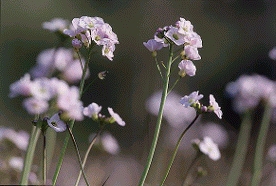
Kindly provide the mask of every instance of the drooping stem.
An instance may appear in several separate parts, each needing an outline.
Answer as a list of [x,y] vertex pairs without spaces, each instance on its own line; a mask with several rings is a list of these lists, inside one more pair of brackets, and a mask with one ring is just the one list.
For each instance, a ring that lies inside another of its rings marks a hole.
[[260,125],[259,135],[258,136],[256,145],[254,161],[253,170],[253,175],[251,181],[251,186],[256,186],[260,185],[261,180],[262,176],[263,157],[263,156],[266,139],[267,134],[268,132],[270,121],[272,109],[272,107],[267,103],[265,107],[265,108],[261,124]]
[[28,183],[29,173],[30,173],[33,160],[35,150],[38,139],[41,132],[40,128],[37,126],[33,126],[28,146],[25,157],[23,171],[22,169],[22,174],[21,178],[20,185],[27,185]]
[[172,44],[169,45],[170,49],[169,49],[170,51],[169,58],[166,69],[166,74],[164,78],[163,84],[163,88],[161,100],[159,108],[158,116],[156,126],[152,143],[149,154],[147,160],[147,162],[144,168],[144,170],[140,179],[139,186],[143,186],[149,171],[153,158],[156,148],[160,132],[162,120],[163,112],[165,103],[167,96],[169,84],[171,67],[173,54],[172,45]]
[[169,173],[172,165],[176,156],[178,149],[180,145],[180,143],[185,134],[195,122],[199,116],[199,114],[197,114],[193,120],[188,126],[182,133],[178,140],[173,152],[173,154],[170,161],[166,171],[165,176],[164,176],[162,181],[160,185],[162,186],[162,184],[163,186]]
[[87,186],[89,186],[89,182],[87,180],[85,173],[83,169],[83,168],[82,164],[83,165],[80,154],[76,141],[72,132],[72,131],[68,125],[67,124],[67,128],[69,133],[72,140],[77,154],[78,160],[80,167],[81,171]]
[[[84,157],[82,165],[82,169],[84,169],[88,156],[97,138],[100,134],[102,131],[102,129],[98,131],[92,140],[88,148]],[[77,180],[75,184],[75,186],[76,186],[78,185],[82,174],[82,170],[80,170]]]
[[243,116],[243,120],[241,124],[239,134],[236,148],[233,160],[232,166],[229,173],[227,181],[226,186],[235,186],[238,184],[239,178],[240,177],[244,162],[246,155],[249,142],[252,125],[251,114],[252,116],[252,111],[246,111]]

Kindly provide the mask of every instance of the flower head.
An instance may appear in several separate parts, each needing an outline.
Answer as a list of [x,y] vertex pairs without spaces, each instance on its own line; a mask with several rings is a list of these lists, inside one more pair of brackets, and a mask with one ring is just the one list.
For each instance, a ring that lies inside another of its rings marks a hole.
[[95,103],[91,103],[91,104],[84,108],[83,109],[83,114],[88,117],[95,119],[99,118],[98,117],[98,115],[102,108],[102,106],[99,106],[99,105]]
[[221,110],[221,106],[220,108],[214,97],[211,93],[209,97],[210,101],[210,106],[207,108],[212,111],[221,119],[222,119],[222,114],[223,114]]
[[180,70],[179,73],[180,76],[183,77],[187,74],[187,75],[192,76],[194,76],[196,71],[196,68],[192,61],[188,60],[182,60],[179,64],[178,66]]
[[192,92],[188,97],[187,95],[181,98],[180,102],[183,106],[187,108],[193,104],[199,103],[197,102],[204,97],[202,96],[204,95],[200,94],[198,96],[199,91],[196,91]]
[[69,26],[69,21],[61,18],[55,18],[53,19],[48,22],[44,22],[42,25],[43,28],[48,30],[52,32],[60,31],[61,32]]
[[[115,121],[121,126],[125,126],[125,123],[122,119],[118,114],[114,112],[112,108],[108,107],[108,111],[111,116],[112,120],[114,120],[115,123]],[[112,124],[112,121],[111,122]]]
[[57,132],[64,132],[67,128],[66,124],[60,119],[60,113],[55,113],[57,114],[54,114],[51,118],[47,120],[47,124]]
[[151,39],[146,42],[143,42],[143,44],[148,50],[152,52],[157,51],[163,48],[163,46],[164,48],[163,43],[158,42],[154,39]]

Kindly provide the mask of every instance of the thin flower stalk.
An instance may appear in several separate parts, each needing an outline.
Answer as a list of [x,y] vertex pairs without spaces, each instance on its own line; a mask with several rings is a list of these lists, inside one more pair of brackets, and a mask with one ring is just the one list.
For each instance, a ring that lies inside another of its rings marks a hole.
[[89,182],[88,182],[84,171],[83,168],[82,163],[83,165],[81,158],[79,150],[75,139],[73,135],[72,131],[68,125],[67,124],[67,128],[69,133],[74,145],[77,155],[80,167],[81,170],[85,181],[87,186],[89,186]]
[[160,132],[162,120],[163,112],[165,103],[168,93],[169,82],[170,78],[170,74],[172,62],[173,54],[173,48],[171,43],[169,46],[169,59],[167,64],[166,73],[163,83],[163,88],[161,100],[159,109],[157,121],[155,131],[154,136],[149,154],[148,156],[146,166],[145,164],[144,170],[140,179],[139,186],[143,186],[144,184],[151,165],[156,148]]
[[255,154],[253,168],[253,174],[251,182],[251,186],[256,186],[260,185],[262,175],[263,157],[266,139],[269,127],[272,110],[272,107],[267,103],[265,107],[265,108],[261,124],[260,123],[260,127],[259,134],[257,140]]
[[39,136],[41,132],[40,128],[36,126],[33,126],[33,127],[29,141],[29,143],[27,151],[24,162],[24,166],[22,171],[21,182],[20,180],[20,185],[27,185],[28,183],[29,174],[31,170],[31,167],[34,155],[35,149]]
[[42,181],[43,179],[43,184],[46,185],[47,175],[47,157],[46,142],[46,135],[44,131],[43,136],[43,164],[42,168],[43,172],[43,176],[42,179],[43,177]]
[[180,143],[185,134],[195,122],[199,116],[199,114],[197,114],[193,120],[188,126],[182,133],[178,140],[173,152],[173,154],[170,161],[166,171],[165,176],[164,176],[160,185],[160,186],[164,185],[165,182],[168,176],[172,165],[176,156],[178,149],[180,145]]
[[[59,174],[63,161],[65,153],[68,143],[70,135],[67,133],[65,138],[64,141],[63,145],[59,159],[52,181],[52,184],[55,185],[56,185],[57,178]],[[84,67],[80,84],[79,95],[79,97],[80,99],[83,93],[84,86],[85,80],[85,75],[88,69],[88,64],[90,60],[90,56],[91,52],[89,52],[89,56],[87,62],[86,60],[85,65]],[[71,130],[72,129],[74,125],[75,121],[76,120],[72,120],[69,122],[69,126]],[[81,61],[81,58],[78,59]]]
[[164,80],[161,69],[160,70],[160,66],[156,57],[153,59],[155,59],[156,65],[160,75],[162,79],[163,80]]
[[232,166],[229,173],[227,181],[226,186],[235,186],[238,184],[239,178],[241,174],[246,155],[249,142],[252,125],[252,118],[251,120],[252,115],[252,111],[249,110],[244,113],[243,120],[240,127],[240,131],[239,133],[237,145],[234,156]]
[[[97,133],[92,140],[86,152],[83,160],[82,167],[84,169],[88,156],[92,148],[95,143],[97,138],[100,134],[102,131],[102,130],[98,131]],[[82,174],[82,170],[80,170],[77,180],[75,184],[75,186],[76,186],[78,185]]]
[[195,156],[186,172],[184,176],[184,179],[183,186],[186,186],[187,180],[187,178],[189,174],[191,169],[196,163],[199,159],[201,157],[202,153],[198,152],[197,152],[196,156]]

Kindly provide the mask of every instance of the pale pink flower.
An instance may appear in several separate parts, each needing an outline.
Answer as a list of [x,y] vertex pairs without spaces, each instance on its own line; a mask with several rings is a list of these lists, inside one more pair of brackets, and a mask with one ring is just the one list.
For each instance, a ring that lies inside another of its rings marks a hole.
[[190,21],[186,20],[185,19],[180,17],[180,21],[177,21],[176,24],[177,29],[178,27],[178,32],[181,34],[186,35],[190,33],[191,32],[193,32],[193,26]]
[[203,95],[201,94],[198,95],[199,91],[196,91],[192,92],[189,96],[185,95],[185,96],[181,98],[180,102],[183,106],[187,108],[193,104],[198,103],[199,100],[203,98]]
[[168,30],[169,31],[165,33],[165,36],[169,38],[171,40],[177,45],[179,46],[184,44],[185,42],[184,37],[185,36],[179,33],[177,28],[173,27],[172,27]]
[[184,77],[186,74],[190,76],[194,76],[196,72],[196,68],[192,61],[188,60],[183,60],[179,63],[178,68],[180,69],[179,74],[182,77]]
[[61,32],[69,26],[69,21],[61,18],[54,18],[48,22],[44,22],[42,25],[43,28],[48,30],[52,32],[60,31]]
[[102,108],[102,106],[100,106],[97,104],[93,102],[94,103],[92,103],[86,107],[84,108],[83,109],[83,114],[88,117],[92,118],[96,116],[94,115],[98,115]]
[[189,45],[185,45],[187,46],[184,46],[185,55],[188,59],[195,60],[200,60],[201,58],[201,57],[198,52],[198,49],[195,47]]
[[66,123],[60,119],[59,113],[55,113],[57,114],[54,114],[51,118],[47,120],[48,126],[55,130],[57,132],[64,132],[67,128]]
[[28,98],[27,98],[23,100],[23,106],[27,111],[28,113],[32,115],[45,113],[48,109],[49,105],[47,101],[45,100],[39,99],[32,97]]
[[108,111],[112,118],[121,126],[125,126],[125,123],[122,119],[118,114],[114,112],[112,108],[108,107]]
[[220,159],[221,155],[218,147],[217,144],[215,144],[211,138],[206,136],[206,137],[203,138],[203,141],[200,141],[199,146],[200,151],[205,154],[211,159],[215,161],[218,161],[216,160]]
[[210,105],[213,111],[218,117],[220,119],[222,119],[222,114],[223,114],[221,110],[221,106],[220,108],[214,97],[211,93],[209,96],[209,99]]
[[148,50],[152,52],[157,51],[163,48],[163,46],[164,48],[163,43],[158,42],[154,39],[151,39],[146,42],[143,42],[143,44]]
[[101,138],[101,142],[104,149],[106,151],[111,154],[115,155],[119,153],[120,149],[120,147],[117,140],[116,139],[116,138],[109,133],[106,132],[102,134],[100,138]]
[[32,82],[31,81],[30,76],[29,74],[25,74],[21,79],[15,82],[10,85],[10,90],[9,97],[12,98],[13,98],[20,95],[25,96],[29,96],[31,93]]

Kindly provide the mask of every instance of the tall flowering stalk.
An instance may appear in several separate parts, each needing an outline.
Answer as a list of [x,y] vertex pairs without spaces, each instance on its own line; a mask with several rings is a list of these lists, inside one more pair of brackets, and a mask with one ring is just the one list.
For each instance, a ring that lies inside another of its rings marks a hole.
[[[196,68],[191,60],[197,60],[202,59],[198,53],[198,48],[202,48],[202,41],[200,37],[197,33],[193,31],[193,26],[190,21],[186,21],[183,17],[179,19],[174,26],[167,26],[158,29],[154,35],[154,39],[151,39],[143,43],[146,48],[150,51],[155,59],[158,70],[163,82],[163,89],[162,94],[156,125],[153,139],[152,143],[145,167],[140,180],[139,184],[140,186],[144,185],[147,176],[153,159],[159,136],[161,127],[162,119],[163,112],[166,99],[168,94],[176,84],[175,82],[173,86],[169,87],[171,73],[171,69],[174,62],[175,62],[180,56],[182,60],[178,66],[180,70],[178,75],[181,77],[188,75],[191,76],[195,76]],[[169,47],[169,56],[167,64],[163,66],[165,71],[164,73],[157,59],[157,51],[165,47]],[[178,46],[182,47],[181,52],[174,58],[174,46]]]

